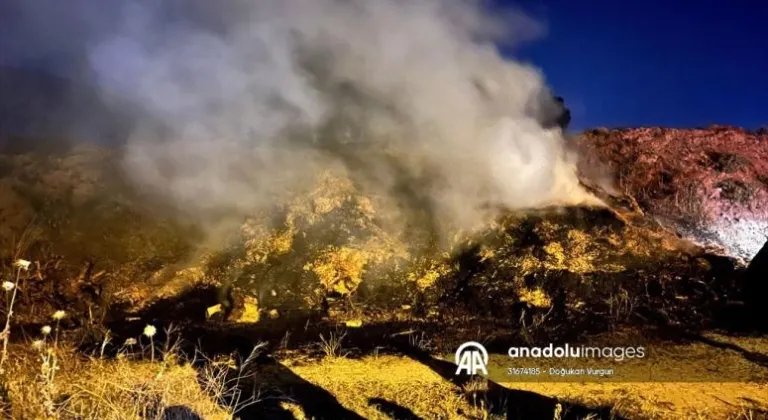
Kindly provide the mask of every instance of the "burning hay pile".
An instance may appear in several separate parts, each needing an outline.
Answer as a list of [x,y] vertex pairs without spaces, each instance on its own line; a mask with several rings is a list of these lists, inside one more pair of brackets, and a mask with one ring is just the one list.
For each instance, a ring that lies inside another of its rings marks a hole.
[[[126,133],[107,147],[77,147],[66,153],[16,146],[0,157],[0,248],[6,296],[3,362],[8,342],[40,332],[31,360],[42,354],[46,413],[53,416],[59,338],[78,351],[116,357],[117,363],[95,364],[108,372],[147,340],[151,370],[162,342],[161,378],[178,354],[169,325],[204,355],[245,355],[239,369],[225,361],[220,381],[254,360],[256,349],[316,345],[318,337],[328,356],[341,355],[340,343],[347,331],[358,331],[357,348],[398,347],[391,338],[407,332],[412,349],[446,350],[470,336],[508,344],[564,340],[586,333],[611,331],[627,326],[694,332],[732,320],[742,294],[741,262],[684,240],[661,221],[702,237],[707,228],[737,255],[750,254],[765,223],[765,139],[733,130],[683,132],[657,129],[594,132],[573,143],[563,133],[571,118],[561,98],[554,96],[539,70],[501,54],[542,32],[540,24],[514,10],[487,9],[482,1],[398,1],[284,0],[280,2],[207,1],[107,2],[97,8],[86,0],[71,0],[50,23],[83,29],[71,44],[61,41],[61,57],[70,54],[86,85],[127,121],[109,132]],[[129,393],[106,391],[116,407],[135,402],[132,386],[146,380],[142,374],[123,378]],[[69,136],[97,135],[101,123],[75,114]],[[159,381],[151,392],[179,391],[191,400],[202,390]],[[588,172],[591,157],[613,166],[607,173]],[[18,8],[20,23],[38,6],[24,4]],[[0,365],[4,384],[17,375]],[[278,371],[301,382],[286,366],[274,364]],[[185,381],[192,370],[176,371],[178,381]],[[348,328],[326,339],[329,328]],[[64,400],[79,402],[78,396],[58,394]],[[102,374],[86,372],[85,383]],[[758,229],[744,237],[743,227]]]
[[[599,329],[623,323],[644,322],[651,318],[674,324],[698,326],[709,324],[729,299],[738,299],[737,263],[726,258],[717,257],[671,233],[630,208],[596,206],[556,207],[533,211],[509,211],[475,231],[453,230],[449,240],[437,240],[431,227],[413,225],[407,230],[393,230],[386,199],[365,194],[343,171],[329,170],[319,173],[310,186],[266,212],[253,212],[216,247],[197,248],[200,232],[162,217],[162,213],[147,213],[141,197],[126,189],[118,207],[115,196],[105,196],[96,186],[88,196],[60,200],[59,208],[90,221],[87,232],[79,219],[61,221],[40,214],[34,223],[39,234],[28,242],[27,254],[41,268],[33,270],[24,287],[26,296],[16,312],[23,323],[43,322],[48,311],[57,307],[79,308],[72,320],[112,307],[112,316],[130,317],[159,302],[211,287],[221,291],[195,304],[196,320],[205,316],[206,308],[219,304],[228,321],[256,322],[297,312],[314,313],[332,320],[370,323],[396,320],[456,322],[469,316],[476,322],[486,318],[517,326],[536,321],[545,333],[553,333],[564,325],[590,325]],[[20,192],[33,190],[20,180],[33,179],[22,169],[14,169],[13,176],[4,179]],[[105,157],[75,151],[85,168]],[[71,246],[86,232],[94,237],[86,247]],[[134,245],[117,254],[110,244],[116,241]],[[135,219],[134,229],[125,229],[128,215]]]
[[[109,102],[130,116],[131,128],[105,175],[123,176],[84,203],[65,194],[43,213],[44,227],[60,253],[81,260],[68,268],[84,285],[100,280],[95,300],[113,299],[135,308],[197,282],[240,286],[267,308],[280,304],[295,308],[330,307],[331,297],[347,302],[368,292],[378,296],[388,288],[409,296],[411,283],[423,292],[456,267],[452,259],[466,241],[509,212],[556,206],[601,204],[578,183],[574,154],[566,148],[560,127],[567,125],[567,115],[536,68],[504,58],[496,46],[517,44],[536,36],[541,28],[533,20],[511,9],[502,14],[477,2],[366,2],[289,0],[280,4],[228,1],[213,3],[195,0],[182,9],[172,2],[105,7],[81,16],[62,10],[61,20],[71,19],[84,27],[82,45],[71,46],[89,66],[87,85],[96,85]],[[392,299],[391,305],[418,307],[419,293],[411,299]],[[94,17],[115,25],[89,24]]]
[[[6,245],[6,260],[22,256],[38,262],[23,297],[29,309],[36,298],[52,306],[66,301],[92,316],[94,308],[132,314],[157,301],[204,287],[220,287],[219,303],[229,319],[247,297],[250,314],[261,311],[274,317],[292,309],[361,318],[428,317],[463,311],[487,317],[511,307],[572,319],[586,306],[616,299],[616,294],[643,298],[623,305],[653,307],[660,295],[672,306],[730,298],[731,284],[716,277],[733,262],[709,262],[701,249],[681,241],[658,225],[656,218],[667,217],[700,236],[707,225],[740,255],[759,247],[758,234],[743,236],[746,228],[764,229],[765,187],[757,184],[765,175],[765,149],[747,157],[759,138],[730,130],[694,131],[687,143],[676,141],[680,132],[649,129],[591,134],[573,145],[562,134],[571,117],[561,98],[554,96],[539,70],[500,54],[500,44],[512,48],[541,34],[541,25],[518,11],[489,9],[479,2],[368,2],[288,0],[280,3],[192,0],[182,9],[172,1],[64,9],[54,24],[67,23],[84,29],[73,45],[62,45],[62,55],[72,54],[90,70],[80,83],[95,87],[131,124],[118,149],[74,152],[66,156],[22,154],[4,159],[7,237],[21,239]],[[582,182],[577,175],[577,163],[586,161],[574,151],[592,150],[597,158],[615,165],[619,194],[607,183]],[[36,309],[18,315],[35,323]],[[706,179],[704,168],[714,168],[719,174]],[[681,322],[664,310],[669,322]],[[647,217],[641,208],[658,210]]]

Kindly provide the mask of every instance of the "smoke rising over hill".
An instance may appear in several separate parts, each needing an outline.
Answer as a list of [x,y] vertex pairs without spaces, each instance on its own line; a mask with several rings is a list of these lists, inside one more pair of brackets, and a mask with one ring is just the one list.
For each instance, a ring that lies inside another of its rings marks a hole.
[[[444,234],[442,226],[472,228],[501,208],[522,208],[589,200],[578,183],[560,131],[544,129],[539,122],[557,109],[537,69],[501,58],[494,44],[524,42],[541,31],[541,26],[519,13],[491,14],[477,1],[426,0],[418,1],[289,0],[283,1],[163,1],[106,2],[91,10],[79,1],[77,22],[91,26],[79,36],[92,76],[104,92],[141,110],[142,116],[126,144],[125,168],[137,184],[171,200],[180,208],[208,222],[270,208],[288,192],[300,191],[318,171],[329,167],[342,168],[363,190],[400,209],[407,218],[414,211],[425,212],[436,234]],[[42,13],[37,7],[25,5],[25,13]]]

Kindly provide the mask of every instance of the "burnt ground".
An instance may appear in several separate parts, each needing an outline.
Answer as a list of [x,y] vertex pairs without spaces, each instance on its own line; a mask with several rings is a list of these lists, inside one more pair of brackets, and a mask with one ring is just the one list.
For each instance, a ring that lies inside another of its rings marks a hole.
[[[142,205],[142,198],[100,166],[111,154],[95,147],[60,155],[23,154],[4,157],[2,224],[9,240],[4,249],[4,279],[21,274],[11,336],[16,342],[33,339],[55,310],[66,309],[68,315],[61,325],[61,339],[77,347],[80,354],[118,355],[127,339],[139,337],[148,323],[160,329],[152,342],[160,348],[169,340],[162,328],[175,326],[173,336],[187,355],[202,353],[208,359],[230,354],[246,360],[256,345],[266,342],[257,359],[262,369],[275,370],[280,386],[275,395],[293,395],[309,418],[361,418],[340,405],[330,393],[297,376],[279,362],[284,357],[318,360],[327,353],[320,341],[343,336],[346,356],[355,359],[384,354],[405,356],[453,383],[455,366],[437,358],[469,340],[481,340],[491,353],[502,354],[511,346],[590,342],[595,337],[623,339],[623,331],[633,331],[640,343],[696,343],[736,351],[759,368],[767,369],[766,355],[705,337],[710,330],[733,336],[760,336],[758,321],[745,305],[745,264],[738,260],[685,240],[638,207],[633,195],[601,194],[613,208],[566,208],[507,215],[478,236],[460,239],[446,253],[422,254],[379,229],[364,197],[359,197],[342,178],[323,179],[305,204],[283,209],[274,223],[263,229],[258,219],[248,220],[225,246],[201,251],[196,247],[202,232],[161,207]],[[586,407],[528,391],[513,390],[492,381],[483,399],[512,401],[509,418],[546,418],[557,404],[566,404],[566,418],[582,418],[593,412],[601,419],[616,415],[610,408]],[[242,412],[243,418],[292,418],[270,397]],[[396,418],[410,418],[406,409],[377,401]],[[17,257],[32,261],[29,271],[14,270],[12,263]],[[206,309],[221,304],[224,310],[208,317]],[[324,198],[321,211],[316,197]]]

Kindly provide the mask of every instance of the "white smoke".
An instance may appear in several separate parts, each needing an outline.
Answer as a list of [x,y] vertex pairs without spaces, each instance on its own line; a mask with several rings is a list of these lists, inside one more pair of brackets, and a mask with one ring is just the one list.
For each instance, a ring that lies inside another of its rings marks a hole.
[[[179,207],[198,215],[238,215],[271,206],[283,192],[299,189],[321,168],[342,164],[355,179],[375,192],[387,195],[402,207],[425,205],[433,218],[452,226],[471,227],[493,215],[494,209],[536,207],[592,200],[579,185],[559,130],[544,130],[538,121],[552,104],[542,76],[535,68],[502,58],[495,44],[525,41],[541,28],[521,14],[491,15],[478,1],[424,0],[280,0],[177,2],[124,2],[120,22],[90,45],[90,59],[101,86],[140,107],[150,117],[136,129],[127,146],[126,168],[138,184],[171,198]],[[409,184],[405,199],[399,194],[403,183]]]

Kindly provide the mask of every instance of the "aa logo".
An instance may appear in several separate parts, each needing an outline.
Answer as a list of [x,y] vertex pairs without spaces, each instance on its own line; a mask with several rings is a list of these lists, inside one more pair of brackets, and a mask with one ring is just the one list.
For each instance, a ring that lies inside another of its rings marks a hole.
[[484,375],[488,375],[487,369],[488,359],[488,354],[484,346],[476,342],[466,342],[459,347],[455,355],[455,360],[458,367],[455,374],[459,375],[462,371],[469,375],[476,375],[480,370]]

